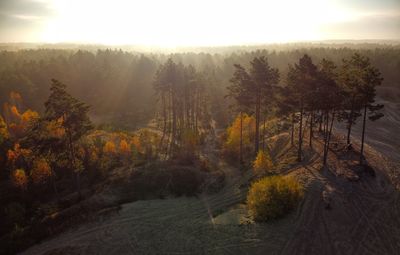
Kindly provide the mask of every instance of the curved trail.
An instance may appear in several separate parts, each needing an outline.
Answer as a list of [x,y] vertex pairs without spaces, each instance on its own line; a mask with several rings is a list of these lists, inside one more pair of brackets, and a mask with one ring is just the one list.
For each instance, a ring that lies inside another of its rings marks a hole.
[[[346,171],[352,171],[349,159],[343,160],[339,152],[329,154],[329,169],[321,170],[320,156],[316,153],[311,154],[304,163],[285,170],[281,173],[297,176],[307,187],[306,195],[298,210],[281,220],[263,224],[215,224],[213,216],[235,207],[244,202],[247,190],[246,185],[252,177],[251,171],[243,173],[219,160],[218,152],[215,148],[215,138],[210,136],[202,153],[225,172],[226,180],[224,188],[215,194],[202,193],[198,198],[188,198],[184,197],[169,199],[140,201],[124,204],[119,212],[96,222],[88,223],[68,231],[29,249],[23,254],[305,254],[400,254],[400,197],[384,173],[378,171],[375,178],[364,175],[360,176],[360,181],[354,182],[346,179]],[[324,196],[329,198],[331,209],[326,209],[326,202]],[[320,151],[322,144],[315,142],[315,150]]]

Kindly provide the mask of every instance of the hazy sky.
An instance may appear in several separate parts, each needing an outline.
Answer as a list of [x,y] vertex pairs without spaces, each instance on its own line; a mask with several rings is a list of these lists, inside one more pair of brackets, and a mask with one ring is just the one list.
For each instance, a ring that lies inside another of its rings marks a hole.
[[135,0],[0,0],[0,42],[65,42],[167,46],[228,45],[334,39],[400,39],[400,0],[259,0],[147,0],[139,1]]

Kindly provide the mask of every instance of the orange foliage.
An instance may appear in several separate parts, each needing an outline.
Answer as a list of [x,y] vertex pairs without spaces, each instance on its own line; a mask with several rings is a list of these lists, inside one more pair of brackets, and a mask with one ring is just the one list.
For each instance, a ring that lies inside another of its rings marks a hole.
[[40,115],[36,112],[29,109],[28,110],[24,112],[21,116],[21,120],[26,123],[28,123],[33,120],[38,118],[39,116]]
[[0,117],[0,144],[6,139],[10,136],[9,135],[8,131],[7,126],[3,118],[2,117],[1,115]]
[[13,185],[23,190],[27,189],[28,179],[26,175],[25,170],[21,169],[18,169],[14,171],[13,170],[11,178]]
[[[3,107],[4,107],[4,114],[6,121],[8,125],[9,133],[14,137],[22,137],[27,130],[30,123],[31,122],[39,117],[38,113],[29,109],[24,112],[21,114],[19,110],[15,104],[11,104],[5,103]],[[13,95],[16,99],[17,98],[21,96],[17,93]]]
[[120,141],[119,150],[122,155],[126,155],[126,156],[130,155],[131,151],[131,149],[129,145],[125,139],[123,139]]
[[107,141],[104,146],[103,148],[103,152],[106,154],[115,154],[116,152],[116,147],[114,143],[114,142],[111,141]]
[[18,110],[16,106],[11,106],[10,110],[11,112],[14,116],[15,117],[19,119],[21,116],[21,115]]
[[31,176],[34,183],[37,184],[44,183],[52,174],[51,168],[47,161],[43,158],[37,158],[39,159],[35,159],[33,163],[33,168],[31,172]]
[[19,143],[16,143],[14,146],[13,150],[8,150],[7,155],[7,161],[12,165],[14,165],[17,159],[20,157],[29,158],[32,152],[32,151],[28,149],[25,149],[21,148]]

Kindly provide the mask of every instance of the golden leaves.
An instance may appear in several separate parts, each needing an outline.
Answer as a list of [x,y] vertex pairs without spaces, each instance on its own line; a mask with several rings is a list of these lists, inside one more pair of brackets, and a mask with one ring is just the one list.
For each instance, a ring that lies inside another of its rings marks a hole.
[[274,168],[273,162],[268,152],[260,150],[258,153],[256,158],[253,163],[253,168],[256,174],[263,174],[274,171],[273,170],[273,166]]
[[33,161],[33,167],[31,171],[30,175],[34,184],[40,184],[46,182],[51,175],[52,177],[52,171],[50,166],[46,159],[42,158],[38,158]]
[[111,155],[116,154],[116,147],[113,141],[107,141],[104,146],[103,149],[103,153]]
[[26,174],[24,169],[18,169],[14,171],[13,171],[11,175],[11,179],[14,186],[22,190],[26,190],[28,183],[28,178]]

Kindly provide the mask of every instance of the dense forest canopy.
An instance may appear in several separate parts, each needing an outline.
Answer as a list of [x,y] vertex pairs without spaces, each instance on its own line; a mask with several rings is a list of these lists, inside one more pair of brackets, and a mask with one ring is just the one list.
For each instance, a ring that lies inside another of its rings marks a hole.
[[[369,45],[356,49],[350,44],[339,47],[326,47],[322,45],[307,47],[289,44],[288,47],[259,49],[253,47],[227,48],[226,52],[212,53],[203,52],[199,53],[184,52],[180,53],[142,53],[125,51],[118,49],[89,49],[79,50],[75,48],[67,49],[29,49],[14,51],[0,51],[0,104],[4,105],[11,91],[18,91],[24,99],[25,107],[41,112],[43,111],[43,104],[49,93],[49,83],[52,78],[60,80],[68,85],[68,92],[92,106],[90,114],[95,123],[110,123],[117,124],[124,128],[133,128],[147,123],[154,115],[156,111],[155,107],[157,99],[153,86],[155,73],[160,65],[170,58],[176,63],[181,63],[187,66],[191,65],[204,76],[206,89],[209,96],[210,107],[216,111],[211,111],[218,123],[226,126],[228,117],[221,109],[226,110],[230,104],[229,99],[225,101],[226,89],[234,71],[234,64],[239,63],[245,66],[255,57],[265,56],[272,67],[278,68],[282,77],[286,76],[288,69],[288,65],[295,63],[303,54],[308,54],[317,63],[326,58],[338,65],[346,58],[357,52],[369,58],[372,64],[380,70],[384,78],[383,86],[399,88],[400,84],[400,48],[395,45]],[[285,82],[282,78],[280,84]]]

